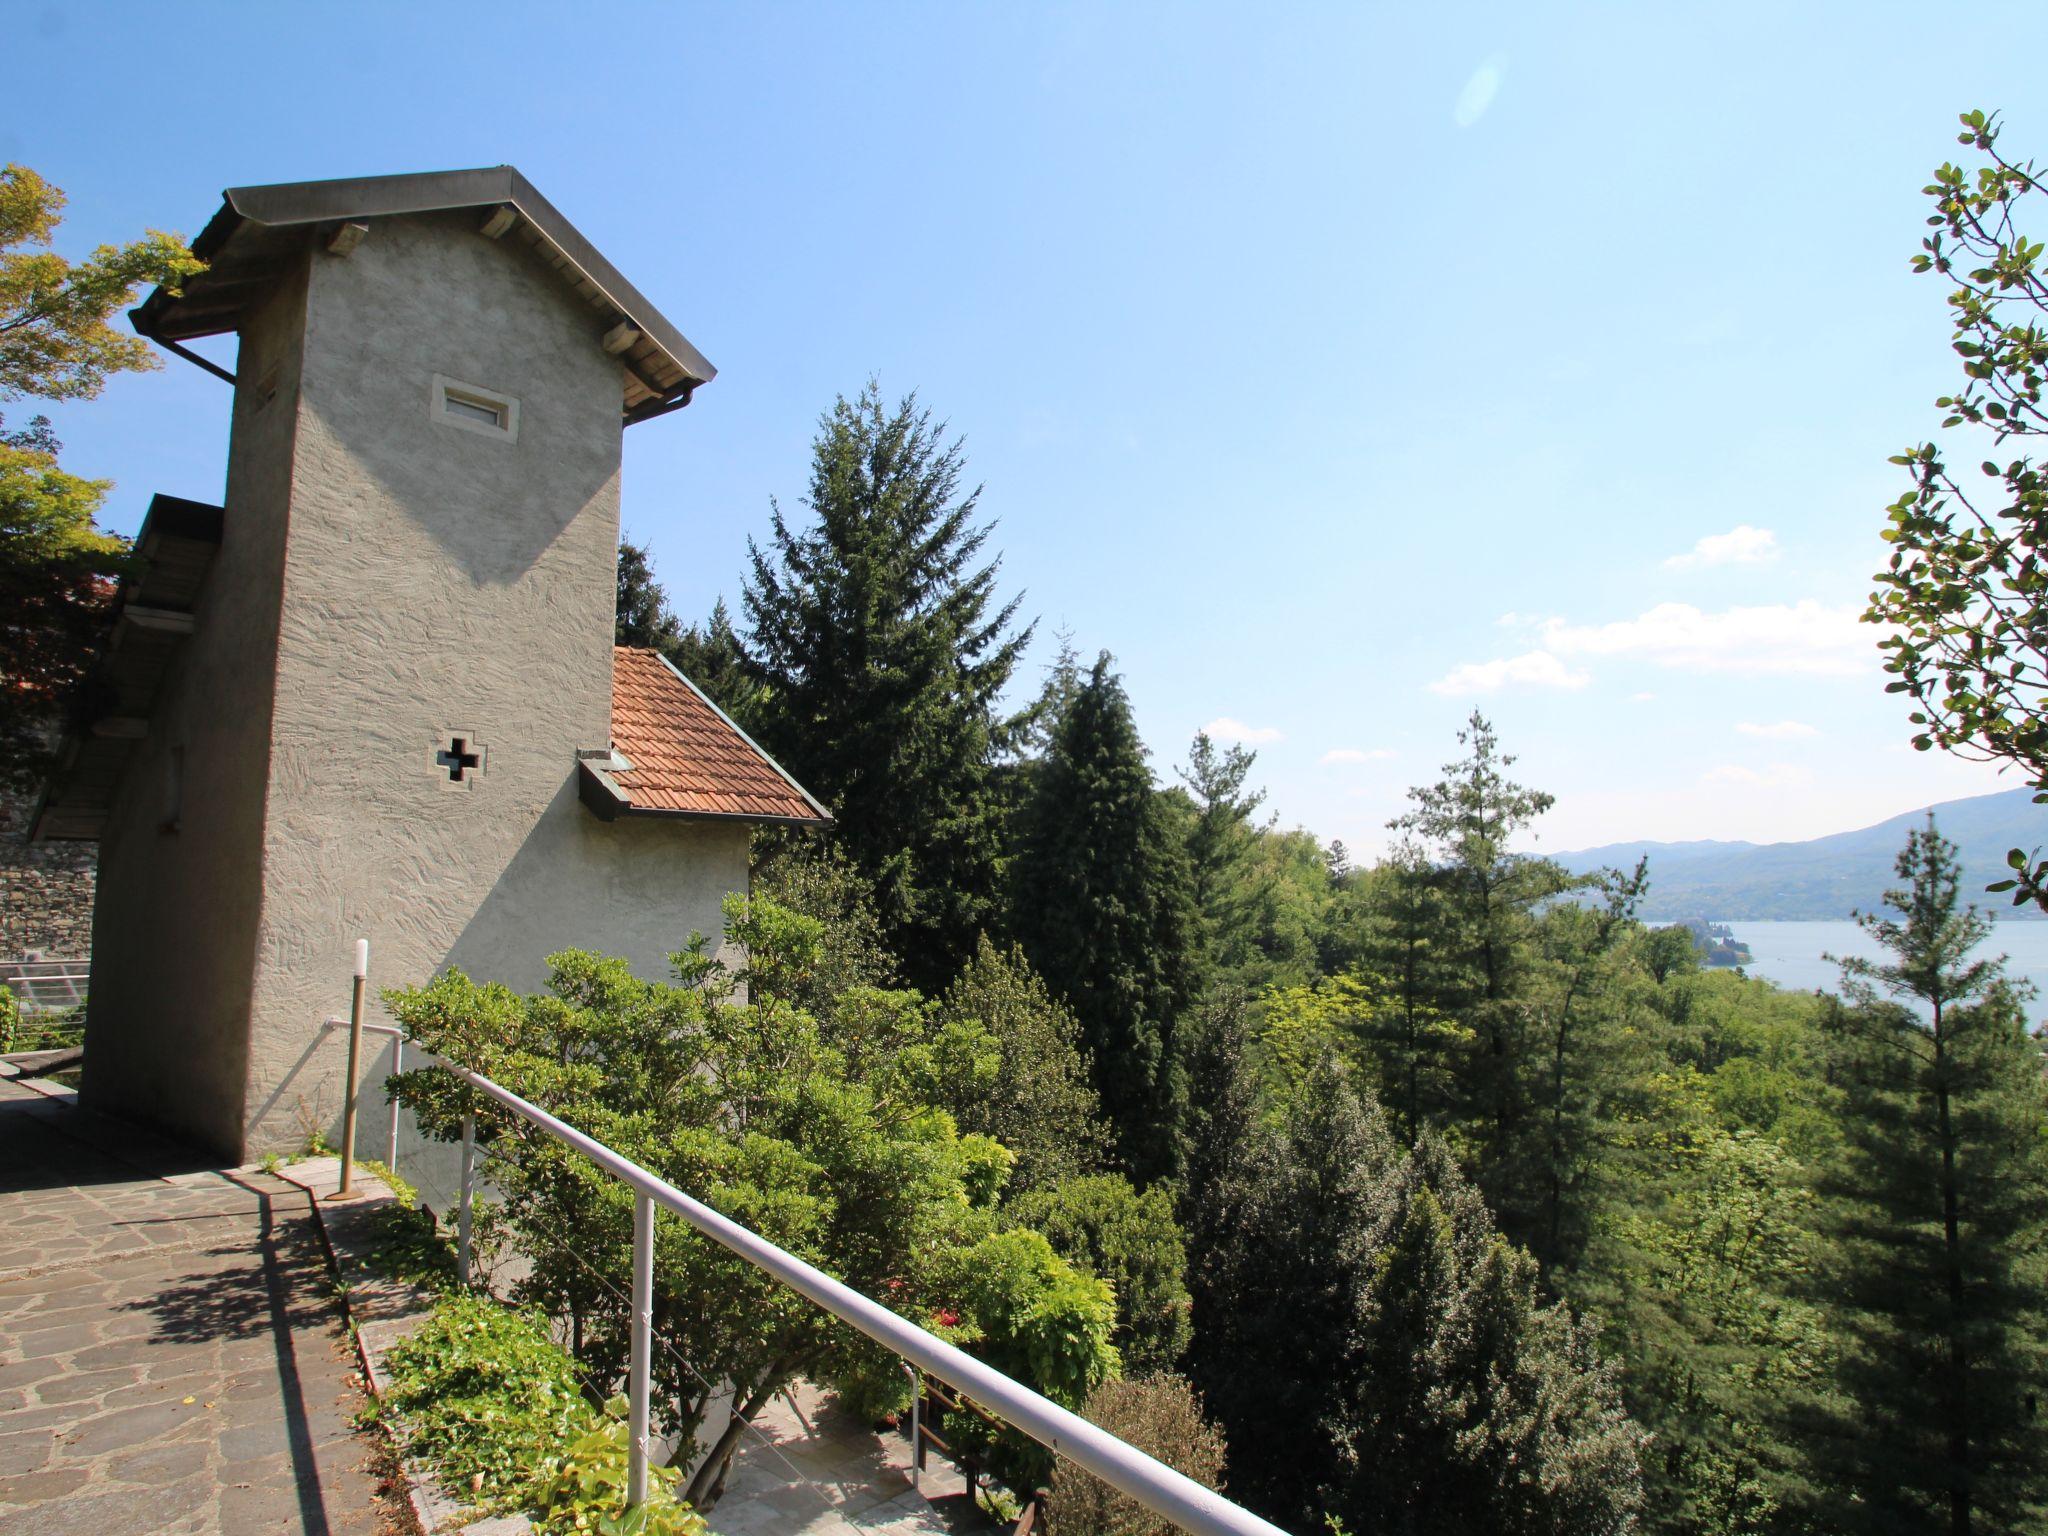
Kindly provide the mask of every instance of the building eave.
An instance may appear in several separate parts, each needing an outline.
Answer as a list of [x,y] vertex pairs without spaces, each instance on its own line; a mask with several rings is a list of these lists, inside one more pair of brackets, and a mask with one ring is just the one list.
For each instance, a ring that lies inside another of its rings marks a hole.
[[624,377],[623,413],[628,425],[686,405],[695,389],[717,376],[715,367],[516,168],[498,167],[228,188],[221,206],[192,246],[210,267],[175,291],[159,286],[129,316],[138,333],[183,353],[182,342],[237,329],[244,299],[274,276],[277,236],[331,229],[366,220],[471,209],[486,215],[481,232],[494,239],[522,239],[561,274],[598,315],[593,335],[619,356]]

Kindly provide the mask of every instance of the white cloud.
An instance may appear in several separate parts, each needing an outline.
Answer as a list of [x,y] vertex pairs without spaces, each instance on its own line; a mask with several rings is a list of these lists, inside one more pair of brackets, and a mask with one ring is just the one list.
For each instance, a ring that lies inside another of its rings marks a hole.
[[1536,650],[1513,657],[1460,665],[1445,676],[1428,685],[1430,690],[1441,695],[1456,696],[1496,692],[1508,686],[1575,689],[1583,687],[1591,680],[1587,673],[1572,671],[1549,650]]
[[1454,109],[1454,120],[1459,128],[1470,128],[1484,115],[1494,101],[1504,77],[1508,56],[1503,52],[1495,52],[1480,64],[1462,87]]
[[1750,788],[1785,788],[1802,786],[1812,782],[1811,771],[1792,764],[1777,763],[1762,771],[1735,764],[1719,765],[1700,776],[1702,783],[1710,785],[1737,785]]
[[1860,622],[1858,605],[1828,606],[1810,598],[1796,603],[1737,607],[1711,613],[1684,603],[1660,603],[1633,619],[1595,625],[1572,625],[1556,619],[1545,624],[1541,638],[1551,657],[1585,656],[1634,656],[1674,669],[1705,673],[1847,676],[1867,671],[1875,660],[1875,633]]
[[1668,569],[1735,564],[1760,564],[1775,560],[1781,552],[1773,531],[1743,524],[1726,533],[1702,537],[1689,553],[1669,557],[1663,563]]
[[1336,748],[1325,752],[1318,761],[1324,765],[1347,764],[1360,764],[1372,761],[1393,759],[1397,754],[1391,749],[1372,749]]
[[1256,745],[1277,742],[1283,739],[1283,732],[1276,727],[1266,726],[1255,727],[1230,717],[1220,717],[1203,726],[1202,731],[1214,741]]
[[1640,691],[1630,695],[1630,702],[1639,703],[1647,703],[1655,700],[1657,696],[1654,692]]
[[1782,740],[1816,738],[1820,733],[1814,726],[1798,721],[1786,720],[1770,724],[1751,722],[1739,722],[1734,729],[1740,734],[1758,738]]

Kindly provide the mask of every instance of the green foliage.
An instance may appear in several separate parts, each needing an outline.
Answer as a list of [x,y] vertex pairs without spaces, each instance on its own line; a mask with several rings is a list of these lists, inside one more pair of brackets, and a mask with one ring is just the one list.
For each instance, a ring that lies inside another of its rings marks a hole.
[[1079,1018],[1097,1089],[1124,1165],[1141,1181],[1167,1176],[1176,1166],[1183,1085],[1174,1040],[1175,1024],[1197,989],[1197,922],[1186,859],[1150,776],[1124,688],[1103,652],[1056,727],[1045,759],[1037,766],[1013,864],[1012,927],[1031,963]]
[[1076,1175],[1018,1196],[1005,1209],[1006,1217],[1043,1234],[1058,1253],[1082,1271],[1109,1282],[1117,1305],[1117,1325],[1112,1338],[1126,1369],[1141,1375],[1177,1367],[1191,1335],[1184,1241],[1167,1192],[1157,1186],[1141,1192],[1118,1174]]
[[625,1398],[609,1399],[603,1416],[552,1461],[552,1475],[538,1486],[534,1502],[535,1524],[540,1536],[568,1536],[572,1533],[587,1533],[591,1536],[708,1536],[708,1527],[696,1511],[675,1497],[678,1475],[673,1469],[649,1465],[646,1501],[630,1509],[627,1504],[631,1438]]
[[629,1513],[625,1507],[628,1448],[623,1399],[613,1399],[600,1414],[582,1394],[574,1362],[554,1341],[541,1317],[511,1311],[481,1297],[452,1296],[440,1302],[422,1325],[388,1353],[389,1386],[381,1409],[411,1457],[432,1467],[447,1490],[475,1510],[530,1512],[540,1536],[587,1532],[602,1536],[704,1536],[702,1519],[675,1498],[676,1473],[650,1466],[648,1501]]
[[159,364],[143,339],[116,331],[109,322],[143,284],[172,286],[205,268],[176,235],[155,231],[125,246],[98,246],[87,260],[73,264],[50,248],[66,201],[64,194],[26,166],[12,162],[0,170],[0,401],[30,397],[64,400],[96,398],[110,374],[151,369]]
[[1854,1530],[2035,1531],[2048,1517],[2048,1427],[2037,1401],[2048,1358],[2048,1099],[2038,1051],[2026,1035],[2022,991],[2004,977],[1999,960],[1973,957],[1992,927],[1975,909],[1960,907],[1955,851],[1929,820],[1899,856],[1900,888],[1886,895],[1896,914],[1860,920],[1891,957],[1843,962],[1845,1002],[1827,1016],[1832,1070],[1843,1087],[1843,1151],[1823,1182],[1830,1247],[1818,1292],[1840,1316],[1842,1345],[1815,1452],[1824,1486],[1857,1488],[1859,1501],[1833,1517]]
[[749,715],[766,747],[835,809],[841,843],[871,889],[885,933],[912,983],[936,993],[966,959],[996,910],[1004,807],[998,772],[1029,720],[1002,712],[1001,698],[1032,630],[1013,630],[1017,601],[996,606],[997,558],[978,565],[991,528],[975,523],[978,490],[962,492],[965,458],[913,396],[887,408],[872,382],[855,400],[840,398],[822,420],[813,448],[807,527],[794,529],[777,506],[766,549],[753,546],[744,597],[747,669],[764,694]]
[[1806,1298],[1819,1245],[1814,1230],[1815,1201],[1806,1172],[1776,1141],[1754,1130],[1725,1131],[1709,1122],[1669,1149],[1669,1161],[1657,1174],[1666,1198],[1622,1219],[1619,1233],[1629,1267],[1613,1300],[1626,1322],[1630,1406],[1653,1439],[1644,1463],[1652,1527],[1690,1535],[1787,1529],[1798,1494],[1799,1446],[1788,1428],[1786,1407],[1814,1389],[1827,1367],[1831,1339],[1821,1310]]
[[[1882,627],[1889,690],[1911,698],[1914,746],[2019,765],[2048,799],[2048,665],[2039,642],[2044,546],[2048,546],[2048,477],[2028,454],[2012,454],[2007,440],[2035,438],[2048,428],[2041,390],[2048,363],[2048,272],[2041,240],[2030,240],[2021,226],[2031,209],[2038,215],[2044,188],[2033,162],[2009,161],[1997,147],[2002,128],[1993,114],[1963,113],[1958,141],[1981,157],[1974,170],[1944,162],[1924,191],[1934,204],[1914,271],[1939,275],[1948,285],[1952,345],[1964,377],[1959,391],[1938,398],[1942,430],[1969,429],[1952,445],[1926,440],[1893,457],[1911,484],[1890,506],[1883,536],[1892,549],[1863,618]],[[2048,906],[2048,867],[2016,848],[2010,856],[2014,877],[1993,887]],[[1950,464],[1951,451],[1969,458],[1972,443],[1983,456],[1974,475]]]
[[[10,617],[0,632],[0,672],[10,684],[0,691],[0,774],[21,787],[33,782],[48,766],[48,733],[77,695],[106,619],[115,579],[131,566],[126,541],[100,530],[95,521],[111,483],[72,476],[58,466],[57,445],[40,416],[27,433],[0,433],[0,604]],[[5,341],[0,341],[0,376],[4,376]]]
[[1469,1141],[1484,1178],[1510,1179],[1524,1140],[1536,1132],[1529,1090],[1543,1037],[1521,997],[1536,959],[1535,933],[1539,909],[1572,883],[1555,864],[1515,853],[1510,845],[1552,806],[1553,796],[1515,783],[1507,775],[1515,760],[1502,752],[1491,725],[1476,710],[1458,739],[1469,755],[1446,766],[1438,783],[1409,791],[1415,809],[1390,825],[1416,840],[1420,872],[1432,887],[1436,940],[1428,949],[1426,986],[1418,1004],[1452,1015],[1473,1037],[1456,1068],[1457,1136]]
[[655,577],[649,547],[622,540],[616,570],[615,641],[616,645],[658,650],[718,706],[745,726],[759,707],[759,689],[746,671],[743,650],[721,597],[705,626],[684,625],[670,607],[665,589]]
[[[1001,1055],[975,1021],[947,1017],[912,992],[852,986],[835,996],[817,994],[817,965],[832,948],[824,924],[761,899],[728,901],[726,940],[746,965],[731,971],[696,947],[674,957],[681,985],[640,982],[621,961],[571,951],[552,957],[549,991],[528,998],[451,973],[424,987],[386,994],[391,1011],[425,1047],[499,1081],[806,1260],[915,1317],[951,1310],[1011,1368],[1042,1390],[1080,1400],[1099,1344],[1107,1370],[1113,1311],[1106,1289],[1077,1273],[1031,1233],[1043,1262],[988,1267],[1018,1255],[992,1242],[993,1203],[1009,1170],[1009,1151],[985,1136],[963,1135],[933,1097],[936,1084],[992,1079]],[[632,1213],[630,1192],[551,1139],[526,1135],[499,1110],[441,1072],[403,1075],[395,1088],[428,1134],[453,1139],[465,1109],[476,1113],[509,1239],[533,1264],[513,1294],[566,1322],[577,1369],[605,1392],[624,1379]],[[656,1237],[656,1382],[668,1431],[688,1438],[704,1420],[716,1383],[730,1385],[743,1420],[797,1376],[873,1386],[878,1351],[801,1297],[681,1223],[662,1219]],[[728,1426],[683,1494],[699,1509],[713,1505],[744,1424]]]
[[974,1081],[946,1080],[934,1084],[935,1102],[950,1110],[963,1130],[993,1137],[1016,1155],[1011,1188],[1021,1192],[1047,1187],[1100,1168],[1108,1143],[1076,1019],[1047,990],[1019,950],[1001,951],[984,936],[973,957],[941,1001],[941,1017],[949,1023],[978,1026],[996,1041],[1000,1052],[999,1067],[991,1077]]
[[65,1009],[23,1014],[13,990],[0,985],[0,1054],[65,1049],[83,1044],[84,1022],[84,1005]]
[[[1276,1126],[1237,1111],[1230,1117],[1239,1147],[1194,1168],[1193,1200],[1227,1199],[1235,1214],[1190,1236],[1219,1244],[1196,1265],[1194,1378],[1232,1445],[1234,1493],[1279,1522],[1303,1530],[1329,1512],[1354,1531],[1628,1532],[1641,1501],[1640,1435],[1622,1410],[1614,1369],[1599,1358],[1590,1330],[1558,1305],[1538,1301],[1536,1264],[1502,1238],[1452,1158],[1430,1137],[1406,1155],[1391,1141],[1377,1106],[1356,1096],[1343,1063],[1332,1055],[1310,1074]],[[1207,1075],[1211,1050],[1229,1051],[1227,1030],[1197,1052]],[[1245,1089],[1224,1086],[1224,1097],[1243,1103]]]
[[554,1457],[594,1425],[597,1415],[583,1395],[573,1362],[553,1341],[542,1318],[509,1310],[485,1298],[454,1295],[438,1303],[425,1322],[388,1352],[389,1384],[382,1408],[411,1457],[433,1468],[445,1487],[457,1497],[484,1509],[521,1509],[534,1499]]
[[[1081,1410],[1090,1421],[1208,1488],[1222,1490],[1226,1451],[1221,1434],[1203,1417],[1200,1403],[1184,1379],[1168,1374],[1139,1379],[1106,1382],[1092,1392]],[[1178,1528],[1071,1463],[1062,1461],[1054,1470],[1045,1509],[1049,1536],[1173,1536]]]
[[[955,1340],[1004,1373],[1028,1383],[1062,1406],[1078,1409],[1093,1389],[1121,1371],[1121,1363],[1111,1339],[1116,1319],[1114,1298],[1106,1281],[1078,1271],[1059,1256],[1042,1234],[1021,1228],[995,1232],[949,1256],[948,1291],[958,1298],[963,1321],[952,1329]],[[1051,1472],[1051,1453],[1014,1431],[992,1432],[977,1415],[949,1415],[946,1432],[1013,1489],[1038,1487]]]

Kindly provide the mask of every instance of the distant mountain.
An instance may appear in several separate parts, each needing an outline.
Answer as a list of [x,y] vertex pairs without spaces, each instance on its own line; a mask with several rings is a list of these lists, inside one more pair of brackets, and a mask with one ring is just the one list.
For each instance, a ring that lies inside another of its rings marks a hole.
[[[1639,857],[1649,858],[1649,889],[1641,913],[1646,921],[1665,922],[1700,917],[1715,921],[1842,919],[1855,910],[1874,911],[1896,879],[1893,865],[1909,831],[1924,823],[1926,808],[1861,829],[1803,841],[1759,845],[1735,841],[1618,843],[1550,856],[1568,869],[1582,873],[1605,867],[1632,868]],[[2010,908],[2008,897],[1985,895],[1983,887],[2005,877],[2007,849],[2048,844],[2048,806],[2033,805],[2033,791],[2023,788],[1933,805],[1938,830],[1961,848],[1963,896],[2000,916],[2041,917],[2039,908]]]

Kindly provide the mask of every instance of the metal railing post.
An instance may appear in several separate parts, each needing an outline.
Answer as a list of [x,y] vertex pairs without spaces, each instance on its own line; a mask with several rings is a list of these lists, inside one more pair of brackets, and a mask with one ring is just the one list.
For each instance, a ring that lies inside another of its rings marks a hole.
[[473,1115],[465,1114],[462,1120],[460,1189],[457,1226],[457,1260],[459,1285],[466,1288],[470,1285],[472,1252],[472,1217],[474,1194],[475,1124]]
[[905,1362],[903,1366],[911,1381],[913,1393],[911,1407],[911,1478],[914,1492],[920,1490],[920,1477],[924,1459],[924,1449],[921,1425],[922,1375],[917,1368]]
[[[398,1168],[399,1123],[401,1107],[395,1098],[390,1098],[390,1124],[387,1163],[389,1170],[395,1174]],[[404,1036],[399,1033],[393,1033],[393,1066],[391,1075],[396,1076],[402,1072]]]
[[338,1199],[352,1195],[352,1174],[355,1150],[359,1079],[368,957],[368,940],[357,940],[355,950],[344,1114]]
[[627,1501],[629,1509],[643,1505],[647,1499],[652,1345],[652,1313],[655,1207],[650,1195],[635,1191],[629,1380],[630,1432]]

